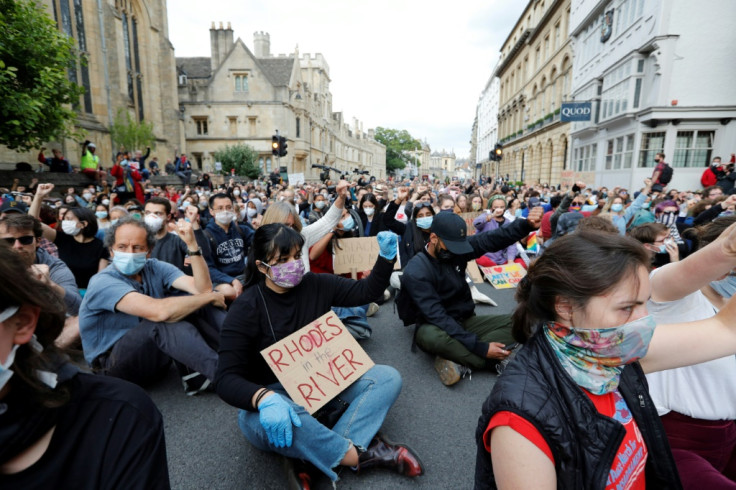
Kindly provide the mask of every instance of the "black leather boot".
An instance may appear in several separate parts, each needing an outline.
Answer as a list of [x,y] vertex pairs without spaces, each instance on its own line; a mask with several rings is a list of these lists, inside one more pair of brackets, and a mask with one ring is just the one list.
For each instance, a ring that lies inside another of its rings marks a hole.
[[411,477],[421,476],[424,473],[423,466],[418,456],[407,446],[400,444],[395,444],[389,441],[381,434],[377,434],[373,439],[367,449],[359,454],[359,463],[357,468],[357,472],[374,467],[382,467],[390,469],[400,474]]

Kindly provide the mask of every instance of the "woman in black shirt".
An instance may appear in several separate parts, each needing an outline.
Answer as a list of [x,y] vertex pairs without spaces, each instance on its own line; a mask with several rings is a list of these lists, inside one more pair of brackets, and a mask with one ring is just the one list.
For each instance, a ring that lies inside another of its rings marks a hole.
[[378,236],[381,252],[371,275],[364,280],[356,281],[326,274],[305,273],[300,255],[304,239],[299,233],[282,224],[263,225],[256,231],[247,263],[245,289],[231,306],[222,328],[216,386],[222,400],[240,409],[239,426],[248,440],[259,449],[276,452],[288,457],[308,461],[333,480],[338,480],[334,468],[341,464],[361,470],[376,466],[388,467],[408,476],[419,476],[423,471],[418,458],[405,446],[392,444],[377,434],[388,411],[398,396],[401,386],[400,374],[393,367],[376,365],[331,401],[323,413],[339,411],[340,404],[344,410],[331,429],[291,400],[259,352],[330,311],[331,306],[355,306],[365,304],[378,298],[387,286],[397,251],[395,235],[388,233]]

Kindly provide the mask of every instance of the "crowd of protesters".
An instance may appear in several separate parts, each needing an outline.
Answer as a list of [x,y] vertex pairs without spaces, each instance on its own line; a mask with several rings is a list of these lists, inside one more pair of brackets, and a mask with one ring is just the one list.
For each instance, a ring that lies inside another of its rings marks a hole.
[[[304,488],[320,473],[335,481],[341,464],[359,473],[377,465],[413,478],[425,473],[419,457],[408,445],[391,442],[379,428],[401,389],[401,374],[390,366],[375,365],[322,410],[312,416],[290,398],[258,352],[332,310],[358,341],[374,335],[367,319],[393,296],[403,323],[415,325],[414,344],[433,356],[440,382],[451,387],[473,370],[488,369],[501,375],[483,409],[477,432],[476,487],[613,488],[736,488],[736,341],[733,305],[727,301],[736,290],[736,204],[731,169],[716,158],[700,189],[673,190],[655,176],[634,189],[588,185],[518,185],[499,179],[442,180],[411,178],[378,180],[357,174],[331,180],[293,184],[277,173],[251,181],[229,178],[219,185],[208,174],[195,175],[185,154],[179,154],[161,170],[149,151],[119,152],[110,168],[102,169],[94,143],[84,142],[81,171],[89,181],[81,188],[58,189],[40,181],[3,190],[0,212],[0,265],[5,279],[0,304],[0,438],[0,487],[29,489],[35,486],[169,488],[161,414],[138,386],[146,386],[176,366],[187,396],[214,390],[226,402],[239,409],[238,426],[253,446],[285,456],[291,463],[290,478]],[[474,315],[475,303],[492,301],[467,282],[468,263],[484,267],[516,264],[527,271],[516,292],[518,306],[513,315]],[[373,268],[346,278],[334,274],[332,258],[344,239],[375,236],[381,252]],[[55,173],[73,170],[57,149],[49,159],[40,151],[39,162]],[[178,176],[181,185],[154,186],[148,178],[165,173]],[[84,472],[80,458],[100,458],[96,472]],[[101,428],[109,415],[118,417],[115,430]],[[122,433],[135,444],[121,444]]]

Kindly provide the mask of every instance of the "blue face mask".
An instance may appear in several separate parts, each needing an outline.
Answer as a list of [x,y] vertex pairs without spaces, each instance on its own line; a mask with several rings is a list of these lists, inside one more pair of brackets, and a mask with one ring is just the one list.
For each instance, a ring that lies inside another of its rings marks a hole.
[[97,211],[95,214],[98,219],[103,219],[107,218],[108,214],[106,211]]
[[598,207],[597,205],[584,205],[581,207],[581,211],[586,212],[591,212],[595,211]]
[[147,259],[147,252],[133,253],[115,251],[112,260],[112,262],[118,271],[127,276],[136,275],[144,266]]
[[665,246],[664,244],[659,246],[659,251],[658,253],[662,254],[667,253],[666,248],[666,244]]
[[617,203],[613,204],[612,203],[611,210],[612,211],[617,213],[622,211],[623,209],[623,204]]
[[353,229],[355,224],[353,219],[350,215],[341,221],[344,230],[348,231]]
[[430,229],[433,221],[433,216],[426,216],[428,217],[417,218],[416,220],[416,224],[418,228],[428,230]]
[[710,283],[711,287],[721,296],[727,299],[732,297],[736,292],[736,275],[729,274],[727,277],[719,281],[714,281]]

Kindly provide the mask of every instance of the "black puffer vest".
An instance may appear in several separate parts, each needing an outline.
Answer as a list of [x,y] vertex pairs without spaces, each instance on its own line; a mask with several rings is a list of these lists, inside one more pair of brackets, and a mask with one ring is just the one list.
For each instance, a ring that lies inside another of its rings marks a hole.
[[[554,457],[558,489],[604,489],[614,459],[625,434],[623,425],[611,418],[600,414],[590,399],[564,370],[540,329],[517,354],[515,359],[508,365],[485,402],[476,433],[478,447],[475,475],[475,489],[496,488],[490,456],[483,445],[483,435],[493,414],[500,411],[508,411],[517,414],[533,424],[545,439]],[[681,489],[678,473],[662,425],[649,394],[645,377],[639,363],[634,363],[623,369],[619,389],[637,423],[647,447],[646,486],[652,489]]]

